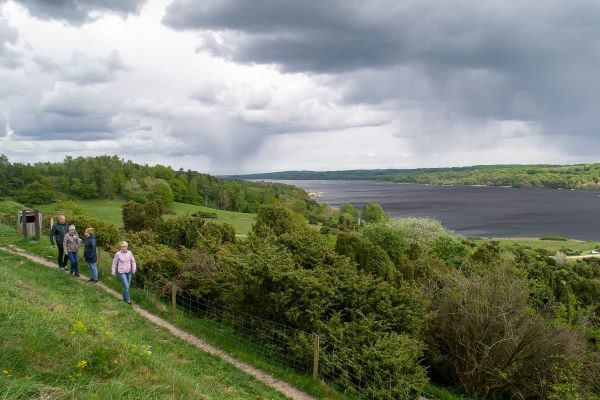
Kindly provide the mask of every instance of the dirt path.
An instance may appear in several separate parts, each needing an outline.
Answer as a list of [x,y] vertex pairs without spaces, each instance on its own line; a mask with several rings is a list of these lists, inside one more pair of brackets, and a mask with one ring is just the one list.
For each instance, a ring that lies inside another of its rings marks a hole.
[[[205,352],[216,356],[229,363],[289,397],[294,399],[305,400],[311,400],[315,398],[268,374],[260,370],[238,360],[221,350],[216,348],[200,339],[176,327],[167,321],[152,314],[136,305],[132,305],[133,310],[151,322],[167,330],[175,336],[199,348]],[[48,261],[41,257],[30,254],[14,246],[10,245],[7,247],[0,247],[1,249],[14,254],[22,256],[32,261],[54,269],[58,269],[54,263]],[[114,297],[121,300],[123,296],[100,282],[95,285]],[[86,280],[88,279],[82,276],[78,279]]]

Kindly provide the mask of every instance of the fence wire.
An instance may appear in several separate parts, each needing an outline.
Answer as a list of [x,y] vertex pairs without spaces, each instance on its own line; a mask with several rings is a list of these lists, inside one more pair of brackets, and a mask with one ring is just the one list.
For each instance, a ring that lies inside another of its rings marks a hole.
[[[201,319],[203,329],[238,346],[251,350],[262,358],[305,375],[313,374],[315,350],[315,334],[308,333],[289,326],[225,307],[210,300],[193,294],[186,290],[178,289],[175,296],[176,309],[188,315]],[[318,350],[318,378],[342,392],[354,398],[363,399],[409,399],[424,398],[436,400],[434,396],[409,384],[399,387],[396,383],[403,380],[380,368],[369,368],[348,363],[350,349],[334,347],[323,342],[320,336],[321,344]],[[172,305],[172,294],[147,286],[140,289]]]

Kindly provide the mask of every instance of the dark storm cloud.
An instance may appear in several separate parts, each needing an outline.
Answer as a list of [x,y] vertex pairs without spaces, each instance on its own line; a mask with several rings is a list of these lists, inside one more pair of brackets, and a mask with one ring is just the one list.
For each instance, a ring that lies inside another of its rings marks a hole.
[[138,12],[147,0],[12,0],[16,3],[28,9],[31,14],[40,19],[51,19],[64,21],[71,24],[81,24],[95,19],[97,13],[116,13],[122,15],[134,14]]
[[41,93],[30,93],[29,95],[8,103],[11,117],[10,124],[16,136],[27,139],[91,141],[101,139],[113,139],[132,124],[122,120],[119,116],[121,109],[121,102],[119,98],[107,91],[105,87],[85,86],[79,86],[73,83],[57,82],[52,89]]
[[[593,0],[569,1],[565,0],[505,2],[497,0],[440,2],[435,0],[404,1],[380,0],[341,0],[302,2],[291,0],[257,0],[249,2],[230,0],[215,0],[198,4],[190,0],[174,0],[168,8],[163,22],[174,29],[198,30],[205,36],[205,47],[217,55],[239,62],[272,63],[289,72],[306,72],[320,74],[329,85],[342,88],[347,104],[366,103],[390,109],[424,109],[443,120],[451,118],[470,120],[521,120],[539,124],[542,134],[579,135],[590,138],[596,136],[600,127],[600,118],[594,107],[600,102],[600,87],[597,78],[600,64],[600,2]],[[586,142],[583,138],[570,145],[576,146]],[[220,40],[209,39],[216,30]]]

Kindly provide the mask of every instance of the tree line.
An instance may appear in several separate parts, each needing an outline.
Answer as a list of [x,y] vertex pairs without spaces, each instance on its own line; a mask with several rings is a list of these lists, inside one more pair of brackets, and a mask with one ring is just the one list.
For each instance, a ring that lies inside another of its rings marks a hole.
[[142,202],[160,199],[168,206],[174,201],[233,211],[255,213],[261,204],[281,204],[317,218],[321,218],[326,209],[310,199],[304,191],[291,185],[273,184],[237,180],[219,179],[210,175],[184,169],[174,170],[170,167],[161,165],[148,166],[121,159],[116,156],[82,157],[66,157],[63,162],[26,164],[10,162],[6,156],[0,154],[0,196],[13,197],[23,204],[47,204],[57,200],[64,200],[68,198],[95,199],[107,199],[120,198]]
[[327,171],[320,172],[306,171],[292,171],[262,174],[242,175],[237,177],[253,179],[293,179],[352,180],[374,180],[389,181],[401,183],[411,183],[445,185],[471,185],[504,186],[520,188],[538,188],[596,190],[600,189],[600,163],[572,165],[495,165],[449,168],[400,169],[368,170]]

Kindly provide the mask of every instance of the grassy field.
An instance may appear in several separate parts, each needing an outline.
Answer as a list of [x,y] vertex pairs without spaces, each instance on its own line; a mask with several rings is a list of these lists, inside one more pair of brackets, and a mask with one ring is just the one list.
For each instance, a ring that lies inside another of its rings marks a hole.
[[484,239],[475,239],[475,242],[479,244],[490,240],[499,241],[503,247],[512,247],[518,245],[525,246],[537,249],[544,249],[554,253],[558,251],[566,250],[583,255],[590,254],[592,250],[596,249],[600,243],[595,241],[585,241],[569,239],[565,240],[545,240],[538,238],[488,238]]
[[[228,223],[233,226],[238,236],[246,236],[255,220],[257,214],[235,212],[219,210],[201,206],[181,203],[173,203],[170,209],[178,215],[190,215],[198,211],[212,212],[217,214],[217,219],[212,220],[219,223]],[[106,222],[114,224],[118,227],[122,227],[122,211],[121,207],[126,202],[122,200],[101,200],[96,199],[92,200],[77,200],[76,203],[82,206],[87,214]],[[41,211],[47,210],[51,205],[40,206]],[[0,201],[0,210],[2,204]],[[170,216],[166,215],[167,219]]]
[[30,262],[22,258],[0,251],[0,398],[88,399],[92,398],[115,399],[280,399],[285,397],[219,359],[208,355],[148,322],[123,303],[110,297],[98,288],[75,279],[68,275]]
[[171,209],[176,212],[177,215],[181,215],[192,214],[198,211],[213,212],[217,214],[216,222],[225,223],[225,222],[233,225],[237,235],[246,236],[256,219],[256,214],[235,212],[219,210],[206,207],[182,203],[173,203]]

